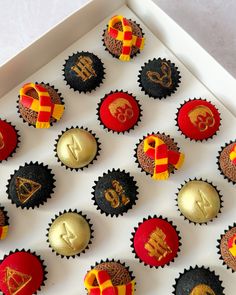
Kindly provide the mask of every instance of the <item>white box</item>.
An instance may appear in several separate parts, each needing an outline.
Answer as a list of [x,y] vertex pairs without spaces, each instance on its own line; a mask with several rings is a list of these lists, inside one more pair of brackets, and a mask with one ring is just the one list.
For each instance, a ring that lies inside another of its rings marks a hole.
[[[183,30],[150,0],[142,1],[135,0],[119,1],[94,0],[51,30],[0,68],[0,92],[1,98],[0,117],[6,118],[16,124],[21,134],[21,145],[14,157],[0,166],[1,185],[0,189],[1,203],[7,207],[10,216],[11,228],[8,238],[1,243],[0,257],[11,250],[25,248],[37,251],[45,260],[48,266],[48,280],[40,293],[49,295],[60,294],[86,294],[83,287],[83,278],[86,272],[95,262],[108,257],[123,260],[130,266],[136,276],[137,286],[137,295],[171,294],[174,280],[183,269],[196,264],[209,266],[219,274],[226,289],[225,294],[230,295],[235,293],[236,277],[222,265],[217,254],[216,240],[223,231],[235,221],[236,198],[234,186],[226,182],[217,170],[216,157],[221,145],[235,138],[234,124],[236,120],[232,113],[236,114],[236,81]],[[170,266],[156,270],[145,267],[136,260],[131,252],[130,245],[131,231],[143,217],[154,214],[163,215],[174,221],[181,233],[183,244],[178,258]],[[139,170],[134,162],[133,150],[138,139],[150,131],[163,131],[175,138],[186,155],[186,165],[166,182],[155,182]],[[65,97],[66,109],[63,119],[49,130],[37,130],[24,124],[16,112],[16,101],[20,85],[26,81],[44,81],[56,85]],[[27,211],[15,208],[6,198],[5,187],[10,174],[20,165],[31,160],[43,162],[51,167],[56,176],[56,189],[52,199],[41,208]],[[68,260],[57,257],[48,247],[45,236],[47,225],[57,212],[69,208],[76,208],[85,212],[92,220],[95,230],[93,242],[86,254],[78,258]],[[179,216],[174,201],[177,188],[188,178],[202,177],[214,182],[224,195],[224,208],[218,218],[206,226],[194,226]],[[91,194],[93,183],[102,173],[114,167],[125,169],[135,177],[139,186],[139,199],[136,206],[122,217],[116,218],[105,217],[98,212],[91,201]],[[60,131],[72,125],[82,125],[95,131],[102,143],[101,155],[93,165],[82,172],[69,172],[58,164],[53,152],[55,140]],[[222,125],[219,134],[213,139],[203,143],[194,143],[187,140],[176,130],[174,118],[177,108],[186,98],[203,97],[213,101],[222,114]],[[123,89],[134,93],[140,101],[144,111],[142,121],[135,130],[126,135],[117,135],[105,132],[98,123],[96,116],[96,106],[105,93],[116,89]],[[110,16],[119,12],[139,22],[145,32],[146,44],[144,51],[129,63],[123,63],[113,58],[104,50],[101,40],[102,32]],[[66,86],[63,80],[61,69],[65,59],[72,53],[79,50],[87,50],[95,53],[102,59],[106,68],[106,79],[100,88],[88,95],[75,93]],[[145,61],[158,56],[170,58],[181,70],[182,82],[179,90],[172,96],[162,101],[150,99],[140,91],[137,82],[138,71]],[[109,148],[111,140],[114,146],[114,151]]]

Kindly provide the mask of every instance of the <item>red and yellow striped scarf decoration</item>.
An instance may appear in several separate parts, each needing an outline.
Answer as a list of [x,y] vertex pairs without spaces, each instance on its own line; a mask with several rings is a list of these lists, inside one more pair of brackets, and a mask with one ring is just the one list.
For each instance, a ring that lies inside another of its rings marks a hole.
[[[143,49],[144,45],[144,38],[138,37],[132,34],[132,28],[128,20],[122,16],[118,15],[111,18],[108,25],[108,31],[109,35],[115,39],[123,42],[122,51],[121,55],[120,55],[119,59],[123,61],[129,61],[130,59],[131,50],[132,46],[138,47],[141,51]],[[114,24],[121,22],[123,31],[120,31],[114,28]]]
[[234,145],[230,152],[229,156],[232,163],[236,165],[236,144],[234,144]]
[[8,225],[4,225],[6,226],[0,226],[0,240],[2,240],[6,238],[8,231]]
[[[60,120],[61,117],[64,111],[64,105],[60,104],[55,104],[53,103],[49,94],[45,88],[40,85],[32,83],[26,83],[20,90],[20,101],[23,106],[32,110],[38,113],[38,115],[36,123],[36,128],[49,128],[50,126],[50,121],[51,115],[55,120]],[[34,88],[38,95],[39,99],[35,99],[25,93]]]
[[184,154],[181,153],[176,151],[168,150],[167,146],[158,136],[154,135],[150,135],[144,139],[144,151],[146,155],[152,159],[154,159],[155,166],[154,168],[154,172],[152,178],[156,180],[165,180],[169,178],[168,164],[172,164],[176,169],[179,169],[182,165],[184,161]]
[[[129,283],[125,285],[113,286],[111,279],[107,271],[101,270],[91,269],[93,270],[89,271],[85,277],[84,282],[86,289],[87,287],[88,293],[90,295],[133,295],[134,293],[135,283],[133,279],[130,283]],[[98,286],[93,285],[95,281],[96,280],[98,284]]]

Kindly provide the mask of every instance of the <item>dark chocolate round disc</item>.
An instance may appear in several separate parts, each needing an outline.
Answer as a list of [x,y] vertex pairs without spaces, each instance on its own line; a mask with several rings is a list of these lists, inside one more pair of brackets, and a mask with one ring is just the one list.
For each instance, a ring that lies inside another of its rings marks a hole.
[[137,188],[136,183],[133,177],[128,173],[124,171],[116,170],[108,171],[108,173],[104,173],[102,177],[99,177],[98,181],[96,182],[94,188],[94,201],[100,210],[108,215],[118,215],[122,214],[132,208],[136,201],[137,197]]

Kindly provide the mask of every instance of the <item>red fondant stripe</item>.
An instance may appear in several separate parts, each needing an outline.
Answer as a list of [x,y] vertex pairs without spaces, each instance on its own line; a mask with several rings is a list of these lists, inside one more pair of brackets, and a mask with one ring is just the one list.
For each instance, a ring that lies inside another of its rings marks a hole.
[[115,29],[111,27],[109,30],[109,34],[114,38],[117,38],[118,34],[118,30]]
[[105,271],[101,271],[98,273],[98,277],[99,285],[102,284],[108,280],[110,280],[110,278],[109,274]]

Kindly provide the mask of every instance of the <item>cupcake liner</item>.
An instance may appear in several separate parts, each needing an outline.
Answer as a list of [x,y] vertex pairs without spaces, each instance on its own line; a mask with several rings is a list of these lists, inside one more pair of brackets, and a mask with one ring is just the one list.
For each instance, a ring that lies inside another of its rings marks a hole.
[[39,292],[37,291],[41,291],[41,289],[44,285],[45,287],[45,283],[48,278],[47,279],[48,270],[47,272],[47,267],[44,260],[42,259],[40,255],[36,254],[36,251],[26,250],[24,248],[20,250],[18,249],[14,250],[16,251],[11,251],[7,254],[4,255],[3,259],[0,260],[0,264],[10,255],[19,252],[25,252],[33,255],[37,257],[41,264],[43,269],[43,280],[40,286],[34,294],[36,295]]
[[[65,108],[64,97],[63,99],[62,95],[56,87],[55,89],[55,86],[48,83],[42,82],[35,82],[35,84],[43,84],[48,86],[52,88],[54,89],[52,90],[55,90],[60,98],[61,102],[61,105],[64,105],[64,109]],[[20,95],[18,95],[17,106],[16,104],[17,112],[19,115],[19,116],[23,121],[23,122],[28,124],[28,126],[31,126],[35,128],[36,129],[40,129],[35,127],[37,126],[35,125],[34,125],[25,120],[22,116],[20,112],[19,105],[20,99]],[[50,122],[50,126],[52,127],[55,123],[58,123],[58,121],[54,121],[56,122]],[[43,129],[45,129],[44,127]]]
[[[100,213],[106,215],[104,216],[109,216],[113,217],[114,216],[116,217],[123,216],[123,214],[125,214],[135,206],[138,199],[138,188],[137,183],[134,179],[134,177],[130,175],[130,173],[124,170],[116,169],[113,168],[113,169],[103,173],[103,175],[98,177],[98,180],[94,181],[95,185],[92,187],[93,191],[92,192],[93,196],[92,198],[93,202],[97,209]],[[95,195],[95,191],[97,183],[106,175],[113,172],[120,172],[124,173],[131,179],[132,179],[136,192],[136,196],[135,197],[132,201],[131,207],[130,207],[125,211],[121,213],[108,213],[102,210],[99,206],[96,201]]]
[[[219,275],[216,275],[215,271],[210,269],[209,267],[201,266],[196,265],[195,267],[190,266],[189,268],[185,268],[183,272],[184,273],[179,273],[179,277],[175,279],[175,284],[173,285],[172,286],[174,290],[173,290],[172,294],[175,295],[176,295],[176,288],[178,283],[182,276],[186,274],[189,271],[196,269],[200,269],[209,271],[216,279],[220,284],[221,293],[214,295],[223,295],[224,287],[222,285],[223,282],[220,279]],[[182,294],[184,295],[188,295],[191,290],[187,289],[189,290],[186,290],[186,294]]]
[[[199,99],[195,98],[193,99],[183,100],[185,101],[181,104],[180,105],[178,109],[177,107],[177,111],[175,115],[175,125],[177,128],[178,132],[180,132],[185,138],[185,139],[196,142],[202,142],[207,141],[215,136],[216,136],[219,131],[222,124],[221,123],[222,120],[221,115],[218,109],[211,101],[209,101],[206,99],[199,98]],[[219,114],[220,120],[219,129],[211,136],[205,139],[194,139],[187,136],[183,133],[179,127],[178,122],[178,115],[181,108],[187,103],[191,101],[199,100],[200,99],[202,100],[212,104],[218,112]]]
[[[182,185],[178,188],[178,192],[176,193],[176,197],[175,202],[176,202],[175,206],[176,206],[178,211],[179,211],[180,216],[181,216],[191,224],[191,223],[198,226],[198,225],[203,226],[201,225],[206,225],[210,222],[213,222],[214,219],[218,218],[218,215],[222,213],[221,211],[223,207],[223,201],[222,199],[223,197],[220,191],[213,183],[214,182],[209,181],[206,179],[200,178],[196,178],[196,177],[192,179],[190,177],[187,181],[185,180],[184,184],[180,184]],[[186,184],[190,181],[195,181],[193,180],[199,181],[203,181],[211,185],[217,192],[219,196],[220,200],[220,209],[217,215],[210,220],[206,222],[199,223],[192,221],[191,221],[183,215],[178,206],[178,195],[180,191],[184,186]]]
[[[57,214],[55,214],[54,218],[52,218],[50,223],[48,225],[46,236],[48,245],[52,252],[56,254],[56,256],[60,256],[62,258],[66,257],[67,259],[72,258],[74,259],[77,255],[78,258],[80,255],[85,253],[89,248],[92,243],[93,237],[94,239],[93,232],[94,234],[93,225],[90,219],[86,216],[88,215],[83,214],[82,211],[79,211],[75,209],[74,210],[70,209],[68,210],[61,211]],[[51,246],[49,240],[49,231],[52,224],[57,218],[66,213],[76,213],[82,216],[87,222],[90,228],[90,239],[88,244],[84,250],[77,254],[68,256],[57,253]]]
[[[69,129],[68,126],[65,130],[61,131],[61,134],[59,134],[57,139],[56,140],[56,144],[55,142],[54,149],[55,157],[57,158],[57,162],[59,162],[63,168],[63,166],[67,169],[78,171],[81,170],[82,172],[84,168],[88,168],[88,166],[93,164],[97,159],[97,158],[100,154],[101,148],[101,144],[98,137],[97,137],[95,133],[93,133],[91,129],[90,131],[87,127],[71,126]],[[63,163],[62,162],[59,158],[57,154],[57,145],[60,138],[65,132],[71,129],[75,129],[73,128],[78,128],[87,131],[92,135],[93,135],[97,143],[97,152],[95,156],[91,162],[84,166],[80,168],[72,168],[67,166]]]
[[19,130],[15,128],[17,127],[14,125],[9,121],[5,119],[0,119],[3,121],[9,124],[15,129],[17,138],[17,143],[15,148],[14,149],[6,159],[2,160],[0,160],[0,164],[4,161],[8,161],[9,158],[13,157],[13,156],[16,152],[19,147],[20,141],[21,143],[20,137],[21,137],[19,133]]
[[[126,91],[123,91],[123,89],[120,90],[116,89],[115,91],[111,91],[102,98],[98,104],[97,108],[96,109],[97,112],[96,115],[100,125],[104,128],[103,129],[109,132],[120,134],[123,134],[128,133],[132,130],[134,130],[137,125],[138,127],[139,122],[141,122],[141,117],[143,116],[142,112],[143,112],[141,105],[139,101],[133,94]],[[100,109],[103,102],[108,96],[112,94],[116,93],[118,92],[122,92],[127,94],[133,97],[136,101],[138,105],[139,109],[139,117],[137,121],[132,127],[127,130],[123,131],[115,131],[105,126],[102,121],[99,114]]]
[[[115,58],[119,60],[119,56],[117,56],[109,51],[106,46],[104,39],[105,34],[108,29],[108,25],[107,24],[106,29],[104,29],[102,36],[102,41],[105,51],[109,52],[109,54],[110,54]],[[130,21],[131,21],[137,25],[140,29],[142,33],[142,37],[146,36],[145,35],[145,34],[142,29],[140,25],[140,24],[135,21],[131,19],[127,19]],[[138,51],[131,55],[130,54],[130,59],[134,58],[135,57],[139,54],[141,53],[140,48]]]
[[[169,96],[170,96],[176,92],[180,84],[182,76],[181,78],[181,76],[177,66],[169,60],[168,60],[164,58],[157,58],[159,59],[153,58],[155,59],[150,59],[146,62],[144,64],[141,68],[140,72],[139,70],[138,78],[137,83],[138,81],[139,86],[144,93],[151,98],[156,99],[160,99],[158,100],[165,99]],[[141,74],[143,70],[148,63],[153,61],[157,60],[160,59],[165,62],[168,62],[175,68],[178,75],[178,79],[177,79],[175,87],[167,94],[166,94],[159,96],[155,96],[155,97],[151,94],[148,93],[147,90],[145,90],[141,83]]]
[[220,247],[221,241],[224,235],[230,230],[235,227],[236,227],[236,223],[232,223],[234,224],[232,226],[228,226],[228,228],[224,230],[224,233],[220,235],[220,239],[217,240],[217,244],[216,247],[218,251],[217,252],[218,256],[219,254],[219,258],[224,266],[228,269],[231,270],[232,273],[235,273],[236,271],[236,270],[233,269],[226,264],[221,254],[221,251]]
[[[111,259],[106,258],[105,260],[101,259],[100,262],[95,262],[95,265],[89,267],[91,268],[86,272],[92,271],[90,270],[94,269],[97,265],[104,263],[114,262],[117,263],[121,264],[129,273],[131,278],[131,282],[133,280],[135,280],[135,292],[136,290],[136,285],[137,285],[135,276],[134,276],[133,272],[130,268],[130,267],[125,264],[125,262],[122,262],[118,259],[119,260]],[[86,287],[85,290],[87,291]]]
[[218,169],[219,172],[224,178],[225,179],[229,182],[227,183],[232,183],[234,186],[236,183],[236,182],[233,181],[226,176],[225,175],[222,171],[220,165],[220,157],[221,153],[225,147],[226,148],[229,145],[233,143],[236,143],[236,140],[232,141],[231,139],[230,142],[224,144],[226,145],[222,146],[221,147],[219,151],[218,150],[217,162],[216,162]]
[[[136,145],[135,149],[134,150],[135,154],[134,155],[135,159],[135,163],[137,163],[138,167],[141,171],[146,173],[147,176],[152,177],[152,175],[145,171],[141,166],[138,160],[137,156],[137,152],[139,144],[147,137],[153,134],[160,134],[168,137],[173,140],[173,141],[178,148],[178,152],[180,149],[178,146],[178,145],[170,135],[166,135],[163,131],[162,133],[158,131],[155,132],[149,133],[148,133],[140,139],[139,138],[139,142]],[[173,169],[170,173],[170,174],[174,174],[176,170],[177,169]]]
[[79,53],[86,54],[88,53],[91,54],[91,52],[85,51],[80,51],[82,52],[77,51],[77,52],[71,55],[67,57],[69,58],[65,59],[65,63],[63,64],[63,68],[62,70],[63,74],[62,74],[66,84],[69,88],[75,90],[73,91],[78,91],[80,93],[90,93],[95,90],[102,85],[106,74],[105,69],[106,71],[104,64],[100,58],[96,55],[96,57],[100,60],[102,67],[102,73],[99,73],[100,79],[100,80],[96,86],[94,87],[96,88],[85,90],[80,90],[76,89],[67,82],[65,75],[65,67],[68,60],[75,55]]
[[[55,176],[52,172],[52,169],[49,168],[48,165],[44,165],[43,163],[38,163],[38,161],[34,162],[31,161],[30,163],[26,163],[22,166],[19,166],[17,170],[14,170],[13,174],[11,174],[9,180],[8,178],[8,183],[6,187],[7,189],[6,191],[8,198],[11,202],[13,204],[18,208],[20,207],[23,209],[34,209],[35,207],[40,208],[38,207],[44,204],[51,198],[53,193],[54,193],[55,183]],[[51,182],[52,180],[51,187],[51,191],[47,198],[43,199],[37,204],[30,206],[26,204],[27,205],[20,205],[13,202],[12,198],[11,198],[9,189],[11,181],[17,171],[18,171],[22,168],[29,166],[31,165],[36,165],[42,167],[46,170],[47,170],[51,177]]]
[[[132,233],[131,234],[132,236],[130,240],[131,242],[132,253],[134,254],[135,258],[139,260],[139,262],[145,266],[149,266],[149,268],[153,268],[157,269],[159,268],[163,268],[170,265],[171,262],[172,264],[179,255],[180,249],[182,245],[181,240],[180,232],[178,230],[176,225],[174,225],[174,223],[167,218],[162,217],[162,215],[158,216],[157,215],[151,216],[150,215],[146,218],[142,218],[144,219],[140,222],[139,222],[137,227],[134,227],[134,229]],[[179,245],[178,250],[175,257],[172,260],[165,264],[160,266],[156,266],[148,264],[141,260],[135,252],[134,241],[135,234],[139,226],[144,222],[153,218],[158,218],[167,221],[175,230],[178,236],[179,241]]]

